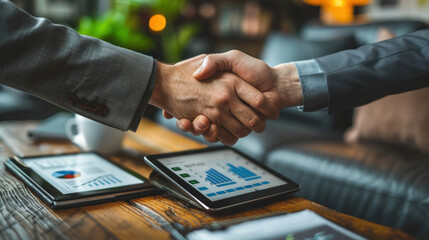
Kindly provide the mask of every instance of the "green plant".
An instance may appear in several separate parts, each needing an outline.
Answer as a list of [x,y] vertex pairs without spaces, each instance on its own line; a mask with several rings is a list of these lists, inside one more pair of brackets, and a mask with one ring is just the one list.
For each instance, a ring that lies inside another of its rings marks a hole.
[[79,33],[101,39],[116,45],[140,52],[147,52],[152,50],[155,45],[152,38],[141,30],[138,20],[135,15],[132,14],[132,9],[136,7],[131,3],[135,1],[127,1],[115,0],[112,8],[101,16],[97,18],[84,17],[80,21],[77,29]]
[[[181,8],[185,5],[186,0],[113,0],[111,9],[101,16],[97,18],[84,17],[79,21],[78,31],[82,34],[102,39],[116,45],[140,52],[147,53],[159,46],[163,49],[159,52],[163,53],[162,60],[170,62],[176,62],[182,60],[183,51],[198,31],[198,24],[194,23],[186,23],[179,25],[176,24]],[[166,17],[167,23],[166,27],[162,32],[158,33],[149,32],[146,28],[148,19],[142,19],[141,14],[141,10],[147,13],[151,16],[155,14],[161,14]],[[155,41],[161,41],[158,46]]]
[[163,49],[164,59],[165,61],[173,63],[180,61],[182,58],[184,50],[188,44],[199,30],[199,26],[196,24],[185,24],[178,27],[177,31],[166,30],[165,34],[161,35],[161,41]]

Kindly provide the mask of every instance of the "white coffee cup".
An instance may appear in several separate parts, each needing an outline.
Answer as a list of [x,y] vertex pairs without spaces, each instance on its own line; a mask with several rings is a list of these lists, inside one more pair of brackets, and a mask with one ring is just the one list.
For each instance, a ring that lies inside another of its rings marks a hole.
[[84,151],[95,151],[100,153],[104,155],[108,155],[116,153],[120,151],[122,147],[122,142],[125,135],[125,132],[97,122],[82,116],[76,114],[74,118],[70,119],[66,124],[66,132],[68,137],[72,142],[78,146]]

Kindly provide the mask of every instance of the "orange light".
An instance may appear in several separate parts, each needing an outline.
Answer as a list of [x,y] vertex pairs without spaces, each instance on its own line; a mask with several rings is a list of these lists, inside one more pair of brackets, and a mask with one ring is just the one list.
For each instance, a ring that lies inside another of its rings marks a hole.
[[372,0],[304,0],[305,3],[312,5],[321,6],[321,15],[322,21],[326,23],[347,24],[352,22],[354,18],[353,7],[354,6],[364,5],[369,4]]
[[333,0],[331,3],[332,6],[337,7],[343,7],[347,5],[349,3],[345,0]]
[[163,15],[159,14],[156,14],[151,17],[149,21],[149,28],[153,31],[158,32],[164,30],[164,29],[166,26],[166,19]]

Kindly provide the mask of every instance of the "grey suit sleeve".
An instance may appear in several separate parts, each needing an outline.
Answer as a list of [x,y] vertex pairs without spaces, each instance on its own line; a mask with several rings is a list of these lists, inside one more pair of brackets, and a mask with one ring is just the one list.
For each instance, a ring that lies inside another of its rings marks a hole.
[[324,72],[329,94],[328,112],[333,112],[362,105],[390,94],[394,94],[429,86],[429,29],[425,29],[413,33],[377,43],[366,45],[354,50],[348,50],[315,59]]
[[314,111],[322,109],[327,107],[329,101],[328,96],[328,90],[323,71],[315,60],[311,59],[312,60],[298,61],[293,63],[297,69],[300,81],[302,87],[303,97],[303,105],[298,107],[299,110],[304,111]]
[[155,79],[155,73],[156,61],[151,57],[111,45],[100,40],[78,34],[73,30],[67,27],[53,24],[45,19],[32,17],[16,7],[8,1],[0,0],[0,83],[25,91],[57,105],[61,107],[122,130],[136,130],[141,116],[150,97]]

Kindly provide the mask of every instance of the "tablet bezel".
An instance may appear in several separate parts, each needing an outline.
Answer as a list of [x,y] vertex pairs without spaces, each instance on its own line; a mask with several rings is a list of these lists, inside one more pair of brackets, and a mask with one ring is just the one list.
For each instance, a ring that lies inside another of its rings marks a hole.
[[[270,169],[248,156],[232,148],[224,146],[212,147],[201,149],[184,151],[171,153],[150,155],[145,156],[145,161],[158,172],[184,192],[187,196],[200,204],[206,210],[218,211],[244,204],[261,200],[284,194],[289,194],[300,190],[301,186],[284,176]],[[158,160],[160,158],[165,158],[181,156],[199,153],[206,153],[216,151],[226,150],[226,148],[233,151],[264,170],[287,183],[283,185],[274,187],[240,195],[216,201],[212,201],[177,175]]]
[[[78,153],[56,154],[51,155],[35,156],[20,158],[15,156],[10,158],[9,159],[21,173],[23,175],[50,199],[56,202],[65,201],[76,199],[101,196],[115,193],[119,193],[131,191],[139,189],[144,189],[151,185],[148,180],[132,170],[128,169],[116,164],[97,152],[82,152]],[[76,156],[83,155],[87,155],[90,154],[96,155],[102,159],[102,160],[107,161],[117,167],[140,180],[144,183],[134,184],[130,185],[98,190],[75,193],[64,194],[39,175],[32,169],[25,164],[25,160],[36,159],[38,158],[43,159],[53,157],[76,155]]]

